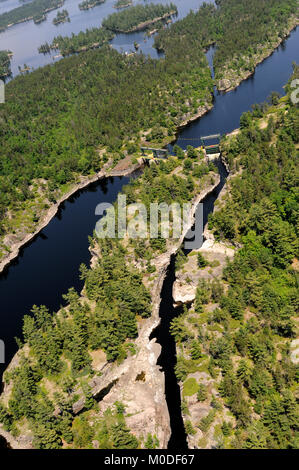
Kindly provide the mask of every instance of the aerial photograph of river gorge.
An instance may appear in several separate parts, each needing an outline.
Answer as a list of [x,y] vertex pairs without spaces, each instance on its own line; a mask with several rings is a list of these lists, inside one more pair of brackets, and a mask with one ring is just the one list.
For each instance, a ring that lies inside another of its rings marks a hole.
[[64,458],[94,455],[98,465],[134,468],[146,465],[200,467],[238,456],[255,459],[262,455],[287,458],[299,444],[299,0],[0,0],[0,452],[12,455]]

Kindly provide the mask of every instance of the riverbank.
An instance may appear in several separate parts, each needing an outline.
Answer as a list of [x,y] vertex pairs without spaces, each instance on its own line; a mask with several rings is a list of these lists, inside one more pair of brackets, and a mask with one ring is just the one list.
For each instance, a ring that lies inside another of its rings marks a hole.
[[92,176],[88,177],[84,177],[67,192],[45,212],[37,226],[33,232],[25,235],[22,239],[13,243],[9,246],[10,252],[0,261],[0,275],[4,270],[19,254],[20,250],[33,240],[49,223],[54,218],[62,204],[72,196],[79,191],[86,188],[91,184],[104,178],[112,176],[126,176],[132,173],[142,166],[142,164],[136,164],[124,169],[120,170],[110,168],[110,164],[108,161],[108,164],[104,165],[104,169]]
[[286,38],[288,38],[291,32],[296,29],[299,23],[299,18],[296,16],[291,19],[290,20],[289,24],[284,33],[282,37],[280,37],[272,43],[268,47],[264,48],[261,44],[260,47],[261,51],[249,59],[254,62],[253,70],[235,70],[229,65],[225,67],[221,70],[222,75],[223,75],[221,79],[216,79],[216,86],[219,92],[229,92],[233,90],[239,86],[243,81],[254,75],[256,67],[266,59],[273,54],[275,50],[279,47]]
[[[18,257],[20,250],[33,240],[48,224],[58,212],[60,205],[76,193],[81,190],[88,187],[91,184],[104,178],[111,176],[127,176],[143,166],[143,163],[132,164],[130,157],[126,157],[124,160],[120,160],[114,168],[111,168],[111,162],[106,163],[103,170],[92,176],[86,177],[81,177],[79,182],[72,186],[73,187],[57,200],[49,209],[45,211],[35,229],[34,232],[24,235],[21,239],[10,243],[6,241],[6,245],[10,252],[0,260],[0,275],[4,270],[14,259]],[[164,140],[161,145],[163,147],[175,141],[179,130],[196,120],[199,119],[207,113],[213,108],[213,104],[207,104],[199,108],[196,114],[185,117],[182,123],[177,128],[175,136]]]
[[[153,282],[145,281],[149,289],[152,301],[151,317],[138,322],[138,336],[134,343],[137,355],[130,356],[120,364],[108,362],[102,359],[96,363],[95,374],[88,384],[95,399],[101,399],[101,413],[111,407],[117,401],[121,400],[125,403],[127,416],[126,423],[133,431],[140,438],[149,434],[157,436],[161,448],[166,448],[170,436],[169,417],[164,392],[164,375],[156,364],[162,348],[153,340],[148,340],[160,321],[159,315],[160,295],[168,265],[171,257],[179,248],[186,234],[193,224],[194,215],[199,202],[215,189],[219,183],[219,175],[215,174],[209,178],[201,191],[193,200],[189,219],[178,242],[171,242],[166,252],[156,257],[152,263],[156,269]],[[74,416],[84,410],[85,404],[84,394],[73,406]],[[21,433],[21,441],[17,438],[17,446],[22,446],[25,441],[29,448],[32,444],[32,435]],[[1,398],[4,403],[8,402],[13,383],[6,384]],[[7,369],[8,374],[18,365],[20,358],[20,350],[13,358]],[[95,264],[98,257],[97,249],[91,248],[92,255],[91,264]],[[11,446],[15,448],[14,439],[9,439]],[[81,294],[82,300],[86,299],[84,289]],[[22,350],[27,357],[28,351],[25,346]],[[119,174],[119,170],[114,170],[114,174]],[[92,352],[93,357],[98,355],[95,350],[95,356]],[[8,441],[8,434],[4,436]],[[212,177],[213,182],[209,182]],[[143,377],[139,381],[138,377]]]

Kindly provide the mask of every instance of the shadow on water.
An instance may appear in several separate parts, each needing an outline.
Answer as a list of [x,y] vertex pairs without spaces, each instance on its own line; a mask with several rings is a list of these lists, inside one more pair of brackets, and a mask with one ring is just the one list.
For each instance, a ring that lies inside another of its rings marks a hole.
[[173,307],[172,287],[175,280],[175,256],[172,256],[163,285],[161,293],[161,301],[159,314],[161,319],[160,325],[153,331],[150,339],[156,338],[158,343],[163,347],[157,363],[162,369],[165,375],[165,390],[166,400],[170,417],[171,436],[168,445],[168,449],[187,449],[187,438],[184,426],[181,409],[181,404],[180,389],[175,375],[176,355],[176,347],[174,338],[170,333],[170,325],[172,320],[181,313],[181,309]]
[[[29,312],[34,303],[47,305],[51,311],[57,310],[62,302],[62,296],[71,286],[80,291],[82,284],[77,272],[81,262],[89,264],[90,258],[89,245],[87,236],[92,234],[97,219],[94,211],[97,204],[101,202],[114,202],[122,188],[130,179],[125,177],[103,180],[78,193],[64,203],[58,214],[26,248],[22,249],[19,256],[0,277],[0,297],[1,301],[0,320],[0,337],[5,343],[6,365],[0,364],[0,375],[16,351],[14,337],[22,334],[22,317]],[[298,38],[299,32],[298,27],[290,36],[270,57],[257,67],[254,76],[244,82],[235,90],[226,94],[216,94],[213,109],[203,117],[180,131],[177,143],[184,149],[190,144],[195,146],[200,144],[200,136],[217,132],[224,134],[238,127],[241,114],[251,108],[252,104],[264,101],[273,90],[283,93],[283,86],[289,78],[292,70],[291,63],[299,60]],[[174,371],[176,360],[175,344],[169,332],[170,321],[181,312],[173,308],[172,289],[175,273],[173,256],[163,286],[160,312],[161,324],[153,334],[162,346],[162,350],[159,363],[165,372],[166,384],[166,397],[170,412],[172,434],[168,448],[186,448],[187,444],[180,407],[180,394]],[[208,215],[213,209],[215,201],[227,175],[219,162],[221,181],[215,191],[205,198],[203,218],[206,224]],[[23,24],[6,32],[7,37],[15,30],[21,31],[27,24]],[[214,51],[211,49],[208,59],[211,65]],[[22,54],[22,63],[29,61]],[[42,42],[39,37],[38,45]],[[30,34],[25,37],[30,39]]]
[[[180,389],[175,373],[175,368],[177,360],[176,351],[176,346],[174,338],[170,332],[170,326],[173,319],[182,313],[184,307],[174,307],[173,295],[172,293],[175,280],[175,255],[173,255],[167,270],[161,293],[161,300],[159,314],[161,320],[159,325],[153,332],[150,339],[155,338],[162,348],[157,364],[161,367],[165,375],[165,395],[170,417],[171,436],[168,445],[168,450],[183,450],[188,448],[187,441],[187,437],[182,416]],[[209,214],[213,211],[214,204],[219,194],[225,183],[228,173],[221,160],[213,162],[218,169],[220,176],[220,181],[217,187],[208,195],[203,199],[203,227],[207,223]],[[188,250],[183,250],[187,254]],[[195,230],[193,225],[192,230]]]

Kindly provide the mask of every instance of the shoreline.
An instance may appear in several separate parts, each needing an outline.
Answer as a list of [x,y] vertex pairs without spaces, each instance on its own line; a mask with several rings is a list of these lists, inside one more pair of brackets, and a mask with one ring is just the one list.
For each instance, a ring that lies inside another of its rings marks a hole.
[[[50,222],[56,215],[62,203],[68,200],[72,196],[79,191],[86,188],[91,184],[107,177],[127,176],[139,169],[144,165],[141,163],[134,164],[133,166],[119,170],[108,167],[109,161],[101,171],[90,177],[83,177],[81,181],[76,184],[45,212],[44,216],[33,233],[29,233],[21,240],[13,244],[10,251],[0,262],[0,276],[14,259],[18,257],[21,249],[30,243]],[[185,127],[192,122],[200,118],[213,109],[214,104],[207,104],[199,109],[197,113],[181,123],[177,128],[175,136],[169,143],[177,141],[179,130]]]
[[[0,261],[0,276],[5,269],[13,260],[19,256],[20,249],[24,247],[35,238],[34,237],[38,235],[41,230],[46,227],[51,220],[56,215],[61,204],[78,191],[87,187],[92,183],[98,181],[103,178],[111,176],[126,176],[142,166],[141,164],[136,164],[132,169],[128,168],[115,173],[110,169],[111,173],[107,173],[105,168],[92,177],[84,177],[82,182],[78,183],[52,206],[49,209],[46,213],[45,216],[34,232],[26,235],[23,240],[11,246],[11,252]],[[213,109],[214,105],[213,103],[206,103],[201,109],[200,107],[196,114],[191,116],[178,125],[176,130],[175,137],[168,142],[170,143],[175,142],[178,138],[178,134],[180,130],[203,116]],[[298,24],[298,19],[297,17],[295,26],[294,23],[291,28],[284,38],[281,38],[278,45],[266,56],[257,63],[253,72],[251,72],[245,77],[241,77],[239,83],[233,87],[228,89],[218,89],[219,92],[227,93],[233,90],[255,73],[255,70],[258,65],[272,55],[279,45],[289,36],[291,32],[297,28]]]
[[91,184],[105,178],[117,176],[127,176],[143,166],[141,164],[136,164],[124,170],[116,170],[105,168],[91,177],[83,177],[81,181],[73,186],[73,188],[66,193],[54,204],[48,209],[43,218],[42,218],[35,231],[26,235],[22,240],[13,244],[9,253],[0,263],[0,274],[2,274],[5,269],[13,260],[19,256],[20,250],[32,241],[50,222],[56,215],[61,205],[72,196],[79,191],[87,188]]
[[[156,278],[153,284],[149,289],[151,294],[152,304],[151,316],[138,325],[138,336],[135,341],[139,351],[136,356],[129,357],[119,365],[106,363],[101,370],[101,377],[94,376],[89,383],[92,395],[96,396],[111,383],[116,382],[111,391],[112,396],[119,393],[125,387],[127,391],[135,391],[136,373],[145,371],[146,375],[151,380],[144,382],[145,391],[153,389],[151,385],[154,382],[156,391],[150,402],[150,408],[158,427],[157,432],[162,448],[166,448],[171,433],[170,418],[166,401],[164,384],[165,374],[156,363],[161,352],[161,345],[154,339],[150,340],[150,336],[160,323],[159,311],[161,300],[161,292],[170,260],[172,255],[176,254],[182,244],[187,233],[194,223],[194,217],[199,203],[219,185],[220,175],[216,175],[216,180],[205,187],[193,198],[189,219],[178,241],[174,242],[167,250],[156,258],[154,263],[157,268]],[[0,423],[0,433],[12,448],[32,448],[32,442],[26,435],[16,439]],[[85,409],[85,400],[81,398],[73,404],[73,417]],[[17,351],[4,371],[12,369],[18,365],[19,355]],[[91,251],[90,266],[97,257],[97,253]],[[106,399],[102,401],[102,406],[108,406],[109,400],[108,394]],[[5,386],[1,394],[5,393]],[[131,169],[125,171],[135,171]],[[84,287],[80,294],[84,292]]]
[[145,29],[149,26],[156,23],[157,22],[168,18],[177,14],[177,11],[173,10],[165,14],[161,17],[158,17],[151,20],[148,20],[142,23],[140,23],[134,27],[128,30],[114,29],[109,29],[112,31],[119,34],[129,34],[135,32],[141,31]]
[[[249,71],[245,72],[243,76],[235,76],[237,77],[232,79],[223,77],[224,78],[216,80],[216,87],[219,92],[227,93],[236,89],[241,83],[249,78],[254,75],[257,67],[259,65],[272,55],[278,48],[290,35],[297,28],[299,24],[299,18],[294,18],[290,23],[290,25],[288,26],[286,34],[281,38],[278,39],[275,44],[271,49],[266,51],[259,57],[255,63],[253,71]],[[225,80],[230,81],[235,80],[234,84],[229,87],[221,86],[220,83]]]
[[[34,14],[33,16],[27,17],[13,23],[7,25],[3,27],[5,29],[0,29],[0,35],[3,31],[4,32],[9,28],[16,25],[26,22],[34,20]],[[56,9],[61,8],[64,4],[65,0],[62,0],[60,4],[54,7],[50,8],[47,9],[42,12],[41,11],[41,15],[45,15],[44,16],[48,13]]]

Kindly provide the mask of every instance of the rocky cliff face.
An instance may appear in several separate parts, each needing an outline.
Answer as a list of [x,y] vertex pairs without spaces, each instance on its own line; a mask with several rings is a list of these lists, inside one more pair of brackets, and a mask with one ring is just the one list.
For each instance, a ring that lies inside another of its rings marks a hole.
[[[159,311],[161,290],[171,256],[178,250],[182,243],[188,230],[192,227],[197,206],[219,183],[220,179],[219,175],[215,175],[213,182],[194,198],[189,221],[178,241],[169,243],[167,251],[151,262],[156,267],[155,280],[149,287],[152,298],[152,314],[150,318],[142,321],[139,326],[139,333],[136,343],[137,355],[126,359],[120,366],[107,364],[101,369],[102,375],[93,379],[90,383],[93,395],[97,396],[109,389],[109,391],[101,401],[101,410],[103,411],[109,407],[118,399],[126,405],[126,414],[130,415],[126,420],[127,424],[137,437],[146,437],[148,433],[157,436],[160,448],[166,448],[171,433],[169,415],[165,397],[164,375],[156,364],[161,351],[161,346],[156,343],[154,339],[150,341],[150,336],[159,323]],[[74,404],[74,413],[79,412],[84,406],[83,400]]]
[[[100,416],[118,400],[125,405],[126,413],[126,424],[141,442],[145,440],[148,434],[156,435],[159,441],[159,448],[166,448],[171,434],[169,415],[165,397],[164,374],[156,364],[162,348],[153,340],[149,339],[152,332],[159,324],[159,311],[161,290],[171,256],[178,250],[184,239],[186,234],[193,224],[195,212],[199,202],[219,184],[220,179],[219,175],[213,175],[208,185],[193,199],[190,218],[179,240],[173,241],[168,241],[167,251],[151,262],[157,270],[148,285],[152,299],[152,313],[151,318],[140,320],[138,337],[135,342],[136,354],[128,357],[120,364],[107,362],[104,354],[92,355],[93,361],[93,368],[96,374],[89,382],[92,395],[100,403]],[[32,436],[28,434],[13,438],[9,433],[5,433],[9,438],[5,437],[10,443],[13,448],[27,448],[32,446]],[[77,387],[74,393],[82,396],[73,405],[74,416],[85,409],[85,396]],[[11,384],[6,384],[1,399],[7,403],[11,392]],[[8,368],[10,372],[18,365],[19,352]],[[98,255],[96,251],[92,250],[92,257],[91,264],[95,263]],[[60,409],[54,411],[59,414]],[[2,427],[0,433],[4,435]]]

